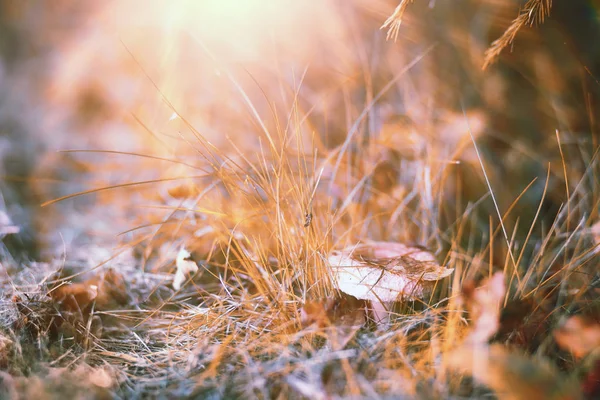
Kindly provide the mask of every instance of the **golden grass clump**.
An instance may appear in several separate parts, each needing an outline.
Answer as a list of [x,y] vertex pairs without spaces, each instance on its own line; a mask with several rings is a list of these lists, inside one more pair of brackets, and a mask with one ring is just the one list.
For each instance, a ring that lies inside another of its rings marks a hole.
[[[422,24],[409,27],[425,33],[421,42],[387,43],[378,27],[390,3],[325,3],[320,10],[317,1],[283,10],[278,22],[275,2],[261,8],[233,6],[196,13],[203,8],[191,1],[185,9],[158,4],[142,13],[143,23],[134,30],[127,21],[109,19],[132,5],[114,5],[97,17],[97,31],[71,44],[70,63],[57,79],[60,84],[74,75],[78,83],[87,73],[86,58],[107,20],[125,38],[119,48],[101,46],[107,53],[97,69],[106,74],[106,95],[127,112],[108,112],[110,124],[75,125],[91,137],[60,154],[80,168],[65,172],[61,185],[35,182],[44,206],[38,218],[44,232],[65,231],[43,240],[51,255],[45,263],[11,257],[11,248],[0,248],[0,388],[12,396],[51,398],[59,393],[75,398],[593,398],[598,390],[600,147],[591,130],[571,128],[589,117],[585,110],[572,114],[558,112],[571,107],[559,98],[549,99],[528,58],[520,66],[522,74],[506,73],[500,60],[496,77],[498,85],[520,90],[524,99],[509,97],[489,103],[480,85],[486,78],[474,61],[495,59],[522,27],[548,15],[552,2],[529,0],[516,27],[476,57],[477,46],[468,46],[460,38],[473,37],[473,43],[484,43],[482,28],[442,17],[438,22],[447,28],[442,38]],[[412,1],[402,0],[383,27],[396,40],[405,10]],[[78,97],[61,86],[50,97],[64,106]],[[211,24],[210,18],[227,16],[248,31]],[[308,20],[331,21],[301,36]],[[439,18],[449,5],[435,5],[431,18]],[[6,221],[3,235],[19,233]],[[465,20],[481,21],[481,15],[464,13]],[[110,143],[102,131],[121,138]],[[103,74],[93,73],[101,88]],[[123,85],[111,85],[111,76]]]

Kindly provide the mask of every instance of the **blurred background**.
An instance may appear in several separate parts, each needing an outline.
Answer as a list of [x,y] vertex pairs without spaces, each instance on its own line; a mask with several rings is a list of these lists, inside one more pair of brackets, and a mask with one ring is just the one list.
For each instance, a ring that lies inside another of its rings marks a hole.
[[[163,185],[144,185],[94,193],[41,207],[44,202],[87,189],[191,174],[184,166],[147,157],[162,157],[209,168],[220,160],[206,156],[201,147],[212,146],[220,154],[259,163],[261,150],[272,140],[308,160],[325,158],[351,135],[347,153],[353,167],[343,176],[356,181],[367,175],[370,196],[355,199],[365,205],[376,194],[388,227],[369,232],[373,239],[407,239],[412,216],[400,216],[384,204],[403,202],[405,194],[393,191],[396,184],[419,180],[411,171],[415,161],[426,161],[433,174],[445,175],[434,199],[442,205],[441,214],[433,217],[443,230],[460,216],[468,204],[481,200],[479,214],[484,225],[497,218],[468,129],[476,138],[501,210],[507,210],[526,187],[532,183],[506,222],[510,230],[527,232],[545,189],[546,197],[540,217],[550,223],[570,192],[584,193],[581,213],[597,213],[598,178],[587,169],[598,147],[597,107],[600,90],[600,3],[596,0],[553,1],[551,14],[542,25],[523,28],[494,64],[483,70],[485,49],[508,28],[525,2],[516,0],[418,0],[409,4],[396,40],[386,40],[386,30],[379,29],[399,3],[392,0],[323,0],[85,1],[0,0],[0,188],[3,231],[19,229],[3,239],[5,256],[28,260],[54,256],[89,241],[114,243],[117,234],[150,219],[150,211],[139,206],[164,193]],[[325,185],[318,196],[344,199],[350,188]],[[105,152],[67,152],[63,150],[100,150]],[[323,182],[333,179],[325,169]],[[265,131],[281,133],[270,138]]]

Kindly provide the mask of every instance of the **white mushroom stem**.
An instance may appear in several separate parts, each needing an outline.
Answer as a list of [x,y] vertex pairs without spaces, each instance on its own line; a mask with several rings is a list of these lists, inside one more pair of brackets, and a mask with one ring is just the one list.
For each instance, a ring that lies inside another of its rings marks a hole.
[[389,326],[390,322],[390,311],[393,305],[393,302],[370,301],[371,305],[370,309],[373,315],[373,319],[377,324],[379,326],[385,327]]

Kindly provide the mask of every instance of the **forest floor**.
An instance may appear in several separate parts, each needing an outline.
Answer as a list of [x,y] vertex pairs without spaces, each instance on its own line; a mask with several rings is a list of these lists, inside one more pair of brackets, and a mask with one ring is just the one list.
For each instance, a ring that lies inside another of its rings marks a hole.
[[[379,29],[390,4],[366,14],[348,14],[315,33],[324,47],[304,49],[301,39],[291,54],[318,51],[323,57],[309,68],[282,72],[288,52],[249,66],[222,61],[234,48],[246,62],[247,50],[206,41],[192,46],[184,34],[185,50],[161,66],[172,75],[184,66],[203,78],[171,82],[144,58],[165,44],[158,41],[144,51],[126,39],[121,49],[143,87],[136,96],[159,99],[126,114],[131,143],[126,141],[122,124],[97,128],[112,111],[89,90],[76,101],[92,129],[77,119],[77,129],[89,133],[81,148],[73,148],[68,137],[60,140],[61,155],[39,165],[30,181],[39,203],[22,205],[34,218],[41,251],[20,255],[21,231],[8,203],[0,210],[1,259],[0,274],[0,399],[108,398],[411,399],[593,399],[600,395],[600,151],[590,103],[569,102],[558,95],[574,80],[593,76],[561,58],[560,50],[544,48],[529,35],[521,45],[525,50],[502,56],[502,40],[476,58],[461,46],[473,33],[451,18],[442,4],[428,10],[415,4],[415,15],[446,24],[451,37],[417,24],[404,0],[389,21],[404,52]],[[355,47],[327,49],[334,23],[352,26],[345,41]],[[109,75],[114,58],[104,57],[108,85],[121,76]],[[407,11],[407,31],[423,34],[421,44],[398,23]],[[599,91],[593,84],[582,89],[587,100]],[[88,54],[90,43],[83,41],[75,54]],[[53,92],[53,102],[70,100]],[[540,36],[557,33],[551,25]],[[131,99],[122,94],[121,107]]]

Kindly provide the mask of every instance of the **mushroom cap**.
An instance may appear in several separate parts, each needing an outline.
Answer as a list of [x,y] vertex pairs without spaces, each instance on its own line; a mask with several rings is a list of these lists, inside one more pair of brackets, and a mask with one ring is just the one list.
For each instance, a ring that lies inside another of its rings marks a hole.
[[421,248],[407,246],[399,243],[367,241],[332,252],[328,258],[328,262],[334,281],[339,289],[345,293],[361,299],[379,302],[388,302],[406,299],[415,299],[423,296],[427,290],[432,288],[436,282],[450,275],[454,269],[444,267],[438,264],[433,254]]

